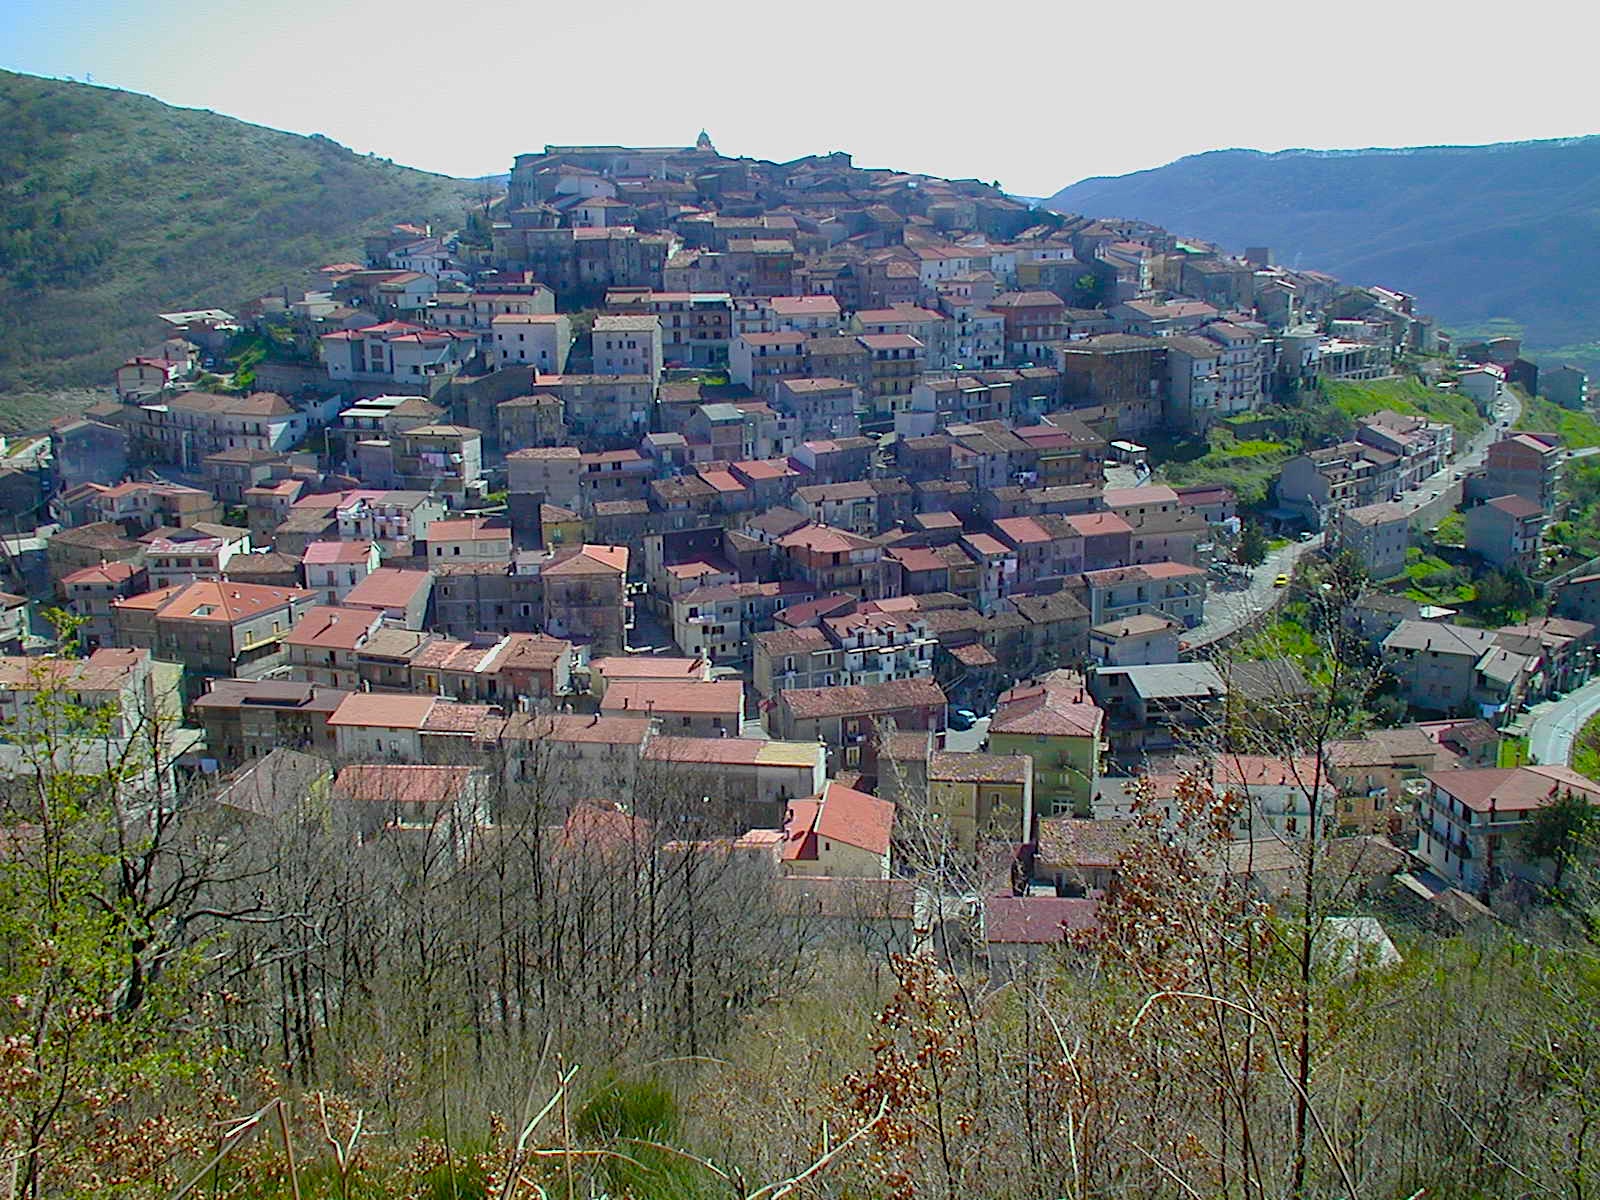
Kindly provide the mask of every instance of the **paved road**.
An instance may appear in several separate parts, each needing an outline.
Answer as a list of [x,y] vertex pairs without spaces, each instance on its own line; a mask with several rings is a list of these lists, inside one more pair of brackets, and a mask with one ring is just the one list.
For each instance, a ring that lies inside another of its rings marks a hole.
[[990,716],[979,717],[971,729],[962,731],[951,728],[945,732],[945,749],[953,751],[976,751],[980,749],[987,737]]
[[1202,623],[1181,636],[1192,647],[1204,646],[1234,633],[1261,612],[1276,603],[1281,591],[1273,586],[1279,574],[1291,575],[1301,557],[1320,549],[1323,540],[1320,534],[1308,541],[1291,543],[1269,552],[1264,562],[1253,570],[1248,587],[1235,590],[1220,590],[1214,586],[1208,591]]
[[1600,678],[1569,693],[1558,700],[1548,701],[1529,710],[1527,720],[1530,760],[1543,765],[1568,765],[1575,737],[1592,715],[1600,711]]

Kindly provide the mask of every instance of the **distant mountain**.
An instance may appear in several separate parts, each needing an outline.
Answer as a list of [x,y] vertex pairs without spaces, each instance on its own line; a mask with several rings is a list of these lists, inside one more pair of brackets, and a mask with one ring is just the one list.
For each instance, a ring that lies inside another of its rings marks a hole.
[[278,132],[205,111],[175,108],[133,93],[0,71],[0,391],[107,383],[114,364],[160,334],[154,312],[189,307],[227,307],[281,286],[304,287],[319,264],[360,257],[362,235],[403,219],[459,226],[485,184],[424,173],[353,152],[327,139]]
[[1215,241],[1230,249],[1270,245],[1281,263],[1325,270],[1355,284],[1382,283],[1414,294],[1447,324],[1476,325],[1507,317],[1525,326],[1528,342],[1549,347],[1600,339],[1600,137],[1479,146],[1336,152],[1224,150],[1185,158],[1159,168],[1122,176],[1088,179],[1063,189],[1046,202],[1057,211],[1146,219],[1176,232]]

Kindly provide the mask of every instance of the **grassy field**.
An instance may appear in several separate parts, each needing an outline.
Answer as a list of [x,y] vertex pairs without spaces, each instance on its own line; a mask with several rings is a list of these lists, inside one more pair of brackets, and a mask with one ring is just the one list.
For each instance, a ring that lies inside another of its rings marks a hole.
[[1433,539],[1437,544],[1454,547],[1463,547],[1465,543],[1465,519],[1460,512],[1453,511],[1444,515],[1440,520],[1433,535]]
[[1587,778],[1600,778],[1600,714],[1596,714],[1588,720],[1576,736],[1572,745],[1571,764],[1572,769]]
[[1523,410],[1516,425],[1516,429],[1558,433],[1568,451],[1600,445],[1600,422],[1588,412],[1569,410],[1539,397],[1526,397],[1523,401]]
[[1455,606],[1471,602],[1476,596],[1474,585],[1463,580],[1458,570],[1442,559],[1414,548],[1409,552],[1404,577],[1406,584],[1404,595],[1421,603]]
[[[404,219],[458,229],[483,186],[412,170],[344,148],[327,139],[280,133],[207,112],[174,108],[129,92],[0,72],[0,305],[0,424],[36,423],[37,399],[59,389],[103,385],[117,362],[161,335],[154,313],[183,307],[232,307],[268,291],[309,286],[319,265],[362,257],[362,236]],[[15,395],[33,393],[31,405]]]
[[75,388],[0,392],[0,435],[42,430],[58,417],[76,415],[92,405],[116,398],[114,391],[108,387],[103,389]]
[[[1497,767],[1504,768],[1518,767],[1527,764],[1529,757],[1529,739],[1525,736],[1520,737],[1507,737],[1501,742],[1497,750]],[[1596,765],[1600,765],[1599,757]]]
[[1386,409],[1448,423],[1454,426],[1458,444],[1468,441],[1486,427],[1486,422],[1469,398],[1431,388],[1415,377],[1402,379],[1355,382],[1329,381],[1322,386],[1333,405],[1353,419]]
[[[1202,453],[1195,454],[1194,444],[1173,448],[1178,456],[1169,459],[1160,467],[1162,478],[1176,486],[1223,484],[1233,489],[1242,506],[1249,507],[1261,503],[1285,461],[1298,452],[1298,447],[1291,443],[1254,439],[1238,440],[1227,429],[1217,428],[1212,430]],[[1158,447],[1152,447],[1152,454],[1160,459]]]

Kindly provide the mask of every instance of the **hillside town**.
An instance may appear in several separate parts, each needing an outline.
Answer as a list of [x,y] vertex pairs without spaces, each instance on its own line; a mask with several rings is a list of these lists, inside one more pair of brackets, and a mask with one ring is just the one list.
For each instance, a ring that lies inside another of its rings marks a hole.
[[[320,283],[235,306],[158,314],[165,337],[115,370],[115,399],[6,444],[0,474],[6,504],[2,762],[22,771],[31,712],[60,690],[119,715],[91,738],[127,749],[160,725],[151,770],[209,788],[253,821],[289,820],[252,790],[279,773],[357,810],[367,839],[441,826],[462,858],[495,834],[506,783],[535,781],[550,827],[652,836],[632,797],[672,786],[716,811],[706,835],[770,874],[781,894],[842,927],[870,912],[893,946],[913,946],[952,904],[970,916],[989,971],[1005,974],[1094,921],[1125,840],[1197,773],[1241,803],[1227,869],[1271,887],[1297,841],[1338,839],[1395,909],[1456,930],[1537,889],[1555,867],[1522,837],[1556,797],[1600,804],[1600,783],[1525,749],[1540,708],[1586,685],[1600,644],[1600,566],[1549,562],[1570,454],[1557,432],[1517,428],[1524,393],[1579,412],[1589,403],[1582,371],[1534,368],[1513,338],[1454,343],[1408,294],[1277,264],[1270,249],[1208,246],[1145,223],[1067,217],[977,182],[859,168],[842,152],[779,163],[721,156],[705,133],[690,147],[551,146],[515,157],[506,188],[447,231],[409,223],[371,232],[359,261],[315,265]],[[1470,404],[1473,428],[1381,405],[1284,458],[1260,501],[1219,482],[1167,482],[1171,446],[1268,436],[1332,385],[1404,379]],[[1419,556],[1446,526],[1463,531],[1453,560],[1532,594],[1493,623],[1407,593]],[[1270,639],[1289,622],[1338,645],[1374,682],[1358,732],[1307,749],[1294,724],[1328,702],[1330,661]]]

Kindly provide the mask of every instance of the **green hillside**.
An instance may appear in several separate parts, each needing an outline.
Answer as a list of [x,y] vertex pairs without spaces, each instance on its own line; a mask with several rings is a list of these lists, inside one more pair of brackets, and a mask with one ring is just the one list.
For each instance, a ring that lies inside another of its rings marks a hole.
[[1236,149],[1197,155],[1133,175],[1083,180],[1049,198],[1048,208],[1091,215],[1141,218],[1239,250],[1249,246],[1271,246],[1282,263],[1326,270],[1354,284],[1381,283],[1417,294],[1425,308],[1459,330],[1518,326],[1532,345],[1592,362],[1600,353],[1600,271],[1596,271],[1596,247],[1600,245],[1600,137],[1478,146],[1332,152],[1297,150],[1271,154]]
[[1335,407],[1354,420],[1385,409],[1395,412],[1452,424],[1458,441],[1463,444],[1477,436],[1487,424],[1470,399],[1456,393],[1432,389],[1415,377],[1361,382],[1349,381],[1325,381],[1321,388]]
[[403,219],[458,226],[483,185],[416,171],[352,152],[325,138],[282,133],[203,111],[181,109],[126,92],[0,71],[0,356],[0,393],[104,384],[119,359],[161,334],[153,312],[190,307],[227,307],[280,286],[304,287],[318,265],[359,255],[362,234]]

